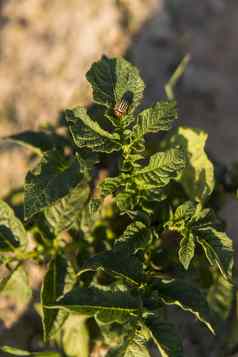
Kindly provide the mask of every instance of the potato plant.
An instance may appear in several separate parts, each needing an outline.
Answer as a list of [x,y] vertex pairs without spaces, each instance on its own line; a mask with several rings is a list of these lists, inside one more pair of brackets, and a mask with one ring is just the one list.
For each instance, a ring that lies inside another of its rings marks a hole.
[[94,104],[89,108],[78,107],[65,110],[63,117],[69,131],[48,130],[37,132],[25,132],[6,139],[28,146],[35,154],[35,166],[26,176],[24,190],[24,224],[5,201],[0,203],[0,235],[1,263],[9,270],[1,285],[1,291],[5,289],[18,270],[24,275],[24,263],[31,259],[48,267],[41,287],[41,311],[44,339],[48,346],[56,345],[58,352],[29,352],[6,346],[1,349],[10,354],[22,356],[50,356],[87,357],[98,348],[105,349],[107,357],[149,357],[151,349],[157,348],[162,357],[183,357],[182,337],[176,324],[176,314],[192,315],[194,325],[203,325],[211,334],[220,336],[220,330],[230,313],[234,291],[232,242],[223,230],[223,223],[211,208],[211,196],[215,187],[214,168],[205,151],[207,136],[202,130],[180,127],[170,131],[178,116],[175,100],[157,101],[151,108],[139,109],[143,99],[144,83],[135,67],[122,58],[110,59],[104,56],[101,60],[93,64],[86,76],[91,85]]

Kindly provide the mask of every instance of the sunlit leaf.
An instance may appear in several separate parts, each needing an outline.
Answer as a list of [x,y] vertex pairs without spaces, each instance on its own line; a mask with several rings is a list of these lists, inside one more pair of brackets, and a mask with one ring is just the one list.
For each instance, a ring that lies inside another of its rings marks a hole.
[[89,335],[88,330],[86,324],[85,317],[80,316],[75,314],[70,314],[63,326],[60,332],[59,337],[60,343],[67,357],[89,357]]
[[137,170],[133,175],[138,187],[145,189],[165,187],[169,183],[171,179],[175,179],[181,172],[184,168],[185,164],[183,151],[176,149],[172,149],[165,152],[160,152],[153,155],[151,157],[148,165],[143,168]]
[[134,127],[132,131],[130,139],[131,139],[131,146],[139,141],[143,140],[144,135],[150,133],[156,133],[160,131],[166,131],[170,129],[174,120],[177,118],[176,105],[176,101],[171,101],[167,102],[158,102],[152,107],[141,112],[138,117],[137,122]]
[[32,289],[31,289],[29,284],[28,277],[24,269],[21,265],[18,265],[10,274],[10,275],[5,282],[2,287],[1,294],[1,295],[6,297],[8,298],[10,297],[15,303],[19,305],[23,305],[27,306],[27,305],[30,301],[32,297]]
[[144,88],[144,84],[136,67],[131,64],[122,58],[108,58],[104,55],[101,60],[93,64],[86,76],[92,87],[93,91],[93,97],[95,102],[107,107],[113,109],[116,103],[118,103],[126,92],[130,92],[133,96],[131,106],[130,104],[129,112],[133,111],[138,105],[142,99]]
[[179,259],[182,264],[186,270],[187,270],[194,255],[195,251],[195,244],[194,239],[192,233],[188,233],[184,235],[180,242],[180,246],[178,254],[179,255]]
[[205,201],[212,192],[214,188],[214,168],[205,151],[205,146],[207,138],[207,135],[204,131],[196,129],[192,129],[184,127],[179,127],[174,135],[170,138],[170,144],[175,145],[181,146],[186,154],[187,158],[187,164],[185,169],[181,177],[180,181],[185,191],[188,195],[191,200]]

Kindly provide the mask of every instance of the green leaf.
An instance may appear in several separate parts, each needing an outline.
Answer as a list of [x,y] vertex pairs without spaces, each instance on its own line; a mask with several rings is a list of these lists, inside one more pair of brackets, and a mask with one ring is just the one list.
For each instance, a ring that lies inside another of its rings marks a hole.
[[91,198],[89,202],[88,203],[87,210],[88,208],[88,214],[89,214],[91,218],[95,218],[99,210],[101,205],[101,201],[99,199],[95,198]]
[[120,137],[117,133],[112,134],[102,129],[98,123],[90,118],[85,108],[81,107],[76,108],[71,110],[66,110],[66,117],[69,127],[71,133],[75,144],[80,148],[85,148],[90,149],[96,152],[101,152],[110,153],[114,151],[119,151],[121,148]]
[[56,236],[63,231],[68,230],[73,224],[77,219],[89,196],[90,190],[89,186],[83,183],[84,184],[78,184],[70,193],[59,200],[52,206],[46,209],[44,213],[47,221]]
[[207,299],[210,307],[220,318],[224,320],[228,318],[233,299],[234,291],[235,288],[233,284],[226,279],[219,273],[217,273],[213,283],[209,290]]
[[61,357],[62,355],[60,353],[56,352],[34,352],[33,354],[32,352],[32,357]]
[[1,277],[0,284],[0,293],[4,290],[8,282],[11,278],[12,276],[15,272],[20,266],[20,263],[18,263],[15,267],[10,270],[9,268],[9,271],[3,276],[5,277]]
[[100,327],[101,326],[116,323],[124,325],[131,317],[131,315],[126,311],[121,311],[119,315],[117,311],[110,310],[108,311],[104,310],[97,313],[95,317],[96,320]]
[[128,337],[128,334],[130,334],[133,328],[132,324],[134,324],[134,317],[130,317],[130,319],[125,321],[121,323],[114,323],[113,321],[110,323],[101,323],[101,321],[96,318],[97,323],[100,329],[104,341],[106,345],[111,346],[121,346],[126,338]]
[[219,270],[224,277],[227,278],[231,277],[232,272],[233,260],[233,247],[231,239],[224,232],[220,232],[213,228],[207,228],[209,229],[199,230],[199,231],[197,240],[202,247],[206,256],[206,257],[211,265],[212,266],[216,265]]
[[3,352],[8,353],[15,356],[24,356],[41,357],[61,357],[61,354],[57,352],[30,352],[16,348],[9,346],[5,346],[1,348],[0,348]]
[[122,277],[127,280],[131,283],[138,284],[143,280],[143,274],[142,263],[136,256],[132,255],[130,251],[126,249],[116,249],[111,251],[110,251],[96,255],[88,259],[80,270],[79,274],[89,271],[100,270]]
[[176,102],[174,101],[167,101],[165,102],[158,102],[152,107],[141,112],[138,117],[137,122],[132,131],[131,136],[131,145],[139,141],[143,140],[144,135],[150,133],[156,133],[160,131],[166,131],[170,129],[174,120],[177,119]]
[[58,302],[52,305],[48,305],[48,308],[55,309],[61,308],[67,311],[79,313],[79,314],[88,316],[92,316],[100,312],[114,312],[119,316],[126,313],[136,315],[139,313],[140,305],[140,301],[139,297],[133,296],[127,291],[110,291],[101,289],[94,287],[87,288],[75,287],[68,293]]
[[118,189],[122,183],[122,177],[120,176],[116,177],[107,177],[100,185],[101,193],[103,197],[104,197],[111,194],[115,193]]
[[180,242],[179,252],[178,253],[180,262],[184,267],[187,270],[193,257],[194,257],[195,249],[195,244],[193,236],[191,232],[189,232],[184,235]]
[[31,354],[30,352],[16,348],[9,346],[3,346],[1,349],[3,352],[11,354],[15,356],[30,356]]
[[27,234],[22,223],[15,215],[13,210],[4,201],[0,200],[0,250],[9,251],[14,251],[17,247],[25,248],[27,244]]
[[63,326],[63,327],[60,331],[60,337],[59,335],[60,344],[63,348],[65,354],[69,357],[89,357],[89,337],[88,330],[86,324],[85,317],[80,316],[75,314],[70,314]]
[[154,213],[155,205],[158,205],[158,203],[166,199],[167,198],[167,194],[166,193],[163,189],[159,189],[153,188],[154,189],[144,190],[140,190],[140,205],[147,214],[150,215]]
[[120,238],[115,241],[113,250],[114,249],[118,250],[125,249],[130,250],[130,254],[135,254],[138,250],[143,249],[150,243],[151,239],[151,233],[149,229],[147,228],[145,224],[139,221],[135,221],[127,227],[123,234]]
[[22,266],[18,265],[17,266],[11,273],[8,279],[4,283],[2,287],[1,294],[4,297],[13,299],[16,303],[17,304],[23,306],[23,305],[27,306],[27,305],[30,301],[32,297],[32,290],[29,285],[28,277],[25,271]]
[[216,223],[216,218],[214,212],[210,209],[203,209],[201,204],[196,204],[190,201],[186,201],[186,202],[179,206],[176,210],[173,216],[165,226],[172,230],[177,230],[183,234],[189,227],[194,235],[197,235],[202,230],[206,228],[210,228],[212,225]]
[[173,218],[173,222],[185,221],[186,222],[190,221],[196,211],[196,206],[193,202],[189,201],[186,201],[186,202],[179,206],[178,206],[176,210]]
[[170,281],[162,281],[156,280],[154,285],[158,290],[159,295],[165,304],[172,305],[176,305],[183,309],[183,310],[191,312],[194,315],[202,322],[206,325],[211,332],[214,333],[214,330],[211,324],[211,314],[206,300],[206,296],[198,289],[181,280],[178,279]]
[[118,193],[115,197],[115,202],[120,211],[125,212],[129,211],[133,211],[133,210],[138,202],[138,197],[136,197],[136,193],[135,191],[131,191],[129,192],[122,192]]
[[144,83],[140,77],[139,73],[136,67],[135,67],[122,58],[114,58],[110,59],[105,56],[103,56],[101,60],[93,64],[86,76],[92,87],[94,101],[108,108],[113,109],[116,103],[118,103],[126,92],[129,92],[133,94],[133,100],[129,108],[129,113],[135,109],[142,100],[144,88]]
[[60,329],[69,314],[64,310],[59,311],[58,309],[52,310],[47,309],[46,306],[50,305],[55,304],[58,299],[74,285],[75,281],[75,277],[73,271],[71,267],[64,258],[59,255],[55,259],[50,262],[49,268],[44,279],[41,291],[41,302],[43,309],[43,315],[42,319],[44,335],[44,340],[47,340],[53,336]]
[[99,162],[98,153],[91,151],[92,150],[81,149],[79,154],[77,151],[76,156],[80,166],[80,171],[82,174],[86,182],[90,182],[92,179],[92,173],[95,165]]
[[196,129],[192,129],[184,127],[181,127],[177,129],[175,136],[174,134],[170,140],[170,143],[174,145],[180,145],[184,150],[187,156],[188,163],[185,168],[181,177],[180,181],[185,191],[188,195],[191,200],[205,201],[209,195],[213,192],[214,186],[214,169],[212,164],[208,158],[206,153],[204,149],[207,138],[207,135],[204,131]]
[[137,333],[133,337],[133,338],[129,337],[120,347],[110,350],[106,357],[150,357],[150,356],[149,352],[146,346],[146,342],[145,338]]
[[56,201],[60,199],[71,192],[72,189],[78,185],[82,178],[78,161],[74,159],[70,161],[66,160],[61,153],[54,150],[45,153],[39,164],[31,171],[27,174],[25,184],[25,218],[28,219],[45,208],[56,203]]
[[191,220],[191,223],[192,229],[194,233],[198,233],[200,231],[208,228],[208,230],[212,226],[216,224],[216,217],[214,211],[208,208],[204,209],[203,210],[201,204],[197,205],[196,210]]
[[3,138],[1,140],[15,143],[30,149],[30,150],[34,152],[38,155],[42,155],[43,152],[51,150],[54,148],[63,148],[67,143],[68,145],[67,139],[63,137],[54,133],[46,131],[40,131],[36,132],[32,131],[26,131],[21,133]]
[[183,151],[176,149],[171,149],[165,152],[160,152],[155,154],[151,156],[149,163],[147,166],[141,169],[137,170],[133,174],[135,181],[140,189],[160,188],[165,186],[169,183],[171,179],[175,179],[181,172],[185,166],[184,155]]
[[152,337],[158,348],[162,357],[183,357],[183,348],[181,339],[178,336],[173,324],[161,321],[158,318],[152,317],[146,320],[146,324],[150,330]]
[[143,275],[142,262],[134,255],[138,250],[143,249],[150,243],[151,239],[151,234],[150,230],[146,227],[144,223],[138,221],[133,223],[127,227],[123,234],[120,238],[116,240],[112,250],[94,256],[88,259],[80,270],[79,274],[92,270],[100,270],[108,272],[122,277],[127,280],[131,283],[140,283],[141,280],[143,280]]

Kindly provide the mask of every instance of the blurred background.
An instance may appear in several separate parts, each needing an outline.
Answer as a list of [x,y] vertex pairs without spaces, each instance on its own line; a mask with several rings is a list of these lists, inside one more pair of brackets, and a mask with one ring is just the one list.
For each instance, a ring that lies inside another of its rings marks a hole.
[[[1,137],[29,129],[38,129],[48,123],[54,124],[62,110],[69,106],[90,104],[91,92],[84,75],[93,62],[97,60],[104,54],[111,56],[124,56],[138,67],[146,84],[144,104],[149,105],[159,99],[165,98],[164,86],[180,61],[187,53],[191,53],[191,61],[176,90],[180,115],[179,125],[185,125],[204,129],[209,134],[207,149],[211,156],[222,163],[228,164],[238,159],[238,50],[237,46],[238,30],[238,0],[47,0],[0,0],[0,133]],[[41,331],[38,322],[33,321],[31,311],[25,311],[24,306],[19,308],[4,299],[0,299],[0,344],[16,344],[20,339],[21,345],[34,343],[34,336]],[[22,185],[28,166],[29,154],[25,149],[0,147],[0,196],[4,197],[9,191]],[[225,203],[222,213],[228,224],[228,232],[235,240],[238,230],[238,205],[234,199]],[[36,287],[40,279],[40,273],[33,268],[32,274]]]

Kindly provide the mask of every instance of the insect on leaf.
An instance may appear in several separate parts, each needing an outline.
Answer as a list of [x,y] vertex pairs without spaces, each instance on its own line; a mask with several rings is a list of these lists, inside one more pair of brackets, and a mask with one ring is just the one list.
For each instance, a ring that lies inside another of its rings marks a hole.
[[93,97],[95,102],[112,109],[121,99],[126,92],[130,92],[133,96],[133,100],[129,108],[129,112],[133,111],[140,103],[142,99],[144,90],[144,83],[142,80],[136,67],[131,64],[122,58],[108,58],[104,55],[101,60],[93,64],[86,76],[92,87],[93,91]]

